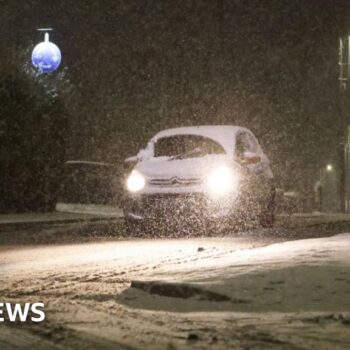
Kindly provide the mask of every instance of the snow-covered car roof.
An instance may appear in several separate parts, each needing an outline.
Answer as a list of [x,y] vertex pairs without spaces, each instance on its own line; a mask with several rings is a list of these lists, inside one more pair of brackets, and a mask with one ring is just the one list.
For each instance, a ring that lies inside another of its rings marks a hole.
[[207,137],[212,139],[218,143],[223,146],[227,154],[233,153],[235,137],[240,131],[249,132],[249,130],[243,127],[231,125],[205,125],[203,126],[182,127],[176,128],[168,129],[161,131],[155,135],[151,140],[155,143],[158,139],[177,135],[197,135]]

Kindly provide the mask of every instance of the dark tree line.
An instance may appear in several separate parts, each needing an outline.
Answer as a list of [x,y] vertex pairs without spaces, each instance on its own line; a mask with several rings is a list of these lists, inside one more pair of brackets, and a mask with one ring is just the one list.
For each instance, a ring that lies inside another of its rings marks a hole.
[[65,148],[67,128],[66,121],[66,111],[63,101],[52,93],[45,82],[36,78],[34,73],[25,69],[23,62],[23,56],[17,50],[11,51],[2,56],[0,71],[0,157],[1,164],[0,181],[0,211],[4,212],[49,210],[53,207],[59,184],[59,178],[65,156]]

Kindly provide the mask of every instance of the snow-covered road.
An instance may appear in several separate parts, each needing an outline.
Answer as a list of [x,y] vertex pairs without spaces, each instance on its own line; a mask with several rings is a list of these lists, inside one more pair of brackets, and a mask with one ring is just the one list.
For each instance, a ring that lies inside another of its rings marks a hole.
[[119,349],[129,348],[146,349],[180,349],[189,347],[199,349],[256,349],[349,349],[350,343],[350,233],[331,237],[287,241],[281,238],[250,234],[223,238],[159,239],[141,239],[65,245],[14,247],[0,247],[0,301],[29,302],[43,301],[46,305],[47,320],[41,325],[19,325],[14,328],[0,327],[1,348],[9,349],[40,345],[42,349],[52,348]]
[[[170,264],[175,260],[186,260],[192,258],[206,258],[215,254],[222,254],[236,250],[253,248],[273,242],[271,238],[258,238],[244,237],[224,238],[215,238],[171,239],[135,239],[118,241],[65,245],[54,245],[26,246],[13,248],[0,245],[0,274],[9,273],[12,277],[30,272],[39,273],[46,273],[59,270],[76,272],[83,270],[87,271],[100,268],[104,271],[124,269],[137,266],[158,265],[162,262]],[[204,248],[202,252],[198,252],[198,248]]]

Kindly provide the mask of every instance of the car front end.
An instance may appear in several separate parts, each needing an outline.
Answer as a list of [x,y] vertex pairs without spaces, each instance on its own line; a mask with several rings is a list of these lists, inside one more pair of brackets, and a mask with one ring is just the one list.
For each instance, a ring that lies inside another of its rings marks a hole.
[[[213,156],[208,156],[203,159],[179,160],[153,162],[140,164],[132,171],[126,181],[126,188],[128,192],[128,199],[124,209],[125,217],[131,220],[167,222],[171,223],[194,222],[206,220],[213,220],[229,216],[237,202],[239,187],[239,168],[232,163],[228,161],[227,157]],[[149,171],[153,169],[162,169],[161,173]]]
[[141,150],[137,156],[127,159],[134,162],[125,181],[125,186],[127,195],[124,205],[125,221],[131,223],[154,223],[158,225],[165,222],[167,226],[174,224],[202,223],[214,221],[218,222],[235,222],[253,215],[260,216],[260,222],[267,227],[273,222],[274,188],[272,183],[273,177],[266,157],[260,149],[256,140],[252,147],[256,146],[256,151],[237,147],[239,135],[248,135],[249,131],[245,128],[230,126],[204,126],[173,129],[163,131],[156,135],[148,144],[145,150]]

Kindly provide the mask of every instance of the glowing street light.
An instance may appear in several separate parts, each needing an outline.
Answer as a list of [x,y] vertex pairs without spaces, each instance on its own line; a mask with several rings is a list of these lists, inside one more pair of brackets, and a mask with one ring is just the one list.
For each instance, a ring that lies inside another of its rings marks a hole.
[[52,28],[41,28],[37,30],[45,33],[45,37],[44,41],[36,45],[32,53],[32,65],[42,73],[50,73],[57,69],[60,64],[61,60],[61,54],[60,50],[57,45],[49,41],[49,31],[52,31]]
[[329,163],[326,167],[326,169],[329,173],[330,172],[333,170],[333,166],[330,164]]

